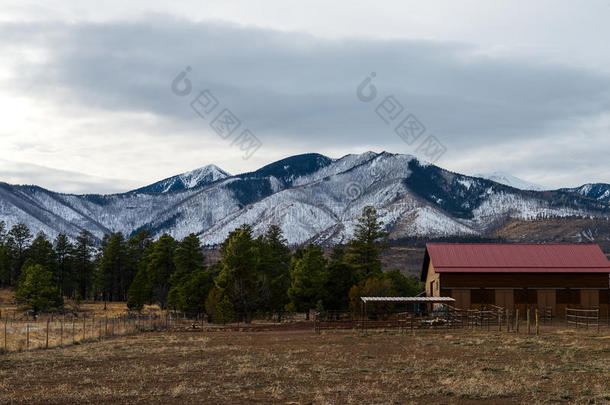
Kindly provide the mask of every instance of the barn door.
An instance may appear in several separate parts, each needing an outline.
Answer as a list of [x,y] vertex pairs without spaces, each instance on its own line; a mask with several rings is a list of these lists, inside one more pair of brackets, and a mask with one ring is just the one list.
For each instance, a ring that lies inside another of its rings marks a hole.
[[451,293],[453,298],[456,300],[454,304],[456,308],[466,310],[470,309],[471,301],[471,290],[457,290],[453,289]]
[[537,303],[539,310],[543,310],[548,307],[552,308],[553,315],[557,314],[556,313],[556,290],[537,290]]
[[502,307],[508,310],[514,310],[514,290],[510,289],[499,289],[495,291],[495,305]]
[[581,306],[585,308],[592,308],[599,307],[599,290],[581,290],[580,292],[581,302]]

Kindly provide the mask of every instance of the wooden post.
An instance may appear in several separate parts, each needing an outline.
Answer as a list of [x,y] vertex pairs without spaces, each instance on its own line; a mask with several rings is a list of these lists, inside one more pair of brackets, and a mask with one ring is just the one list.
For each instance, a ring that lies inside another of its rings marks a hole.
[[29,332],[30,326],[28,321],[26,328],[26,351],[29,351]]
[[105,321],[105,335],[107,338],[108,334],[108,317],[106,314]]
[[498,331],[502,331],[502,315],[500,310],[498,310]]
[[528,306],[526,314],[527,324],[527,333],[529,336],[530,332],[530,309]]
[[516,310],[515,319],[516,332],[518,335],[519,331],[519,315],[520,311],[518,309]]
[[536,332],[536,336],[538,336],[539,332],[539,321],[538,308],[536,308],[535,311],[535,316]]
[[63,328],[65,315],[62,315],[62,318],[60,322],[60,347],[63,347]]
[[49,326],[50,322],[48,318],[46,324],[46,338],[45,349],[48,349],[49,335]]
[[7,350],[7,320],[5,317],[4,322],[4,351],[6,354]]
[[75,344],[75,319],[73,315],[72,320],[72,343]]
[[83,315],[83,328],[82,337],[82,341],[84,341],[86,337],[86,317],[87,316]]

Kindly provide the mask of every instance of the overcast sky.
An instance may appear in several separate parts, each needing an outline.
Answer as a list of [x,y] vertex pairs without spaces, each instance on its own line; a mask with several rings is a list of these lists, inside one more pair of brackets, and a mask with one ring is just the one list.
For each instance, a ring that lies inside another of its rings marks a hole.
[[[124,1],[84,2],[77,0],[38,5],[28,1],[0,2],[0,182],[35,184],[62,192],[121,192],[212,163],[231,173],[249,171],[286,156],[314,151],[333,157],[370,150],[417,155],[417,143],[406,144],[374,110],[390,94],[405,108],[402,116],[412,113],[448,150],[435,164],[464,174],[503,171],[550,188],[577,185],[588,182],[610,182],[610,1],[372,1],[194,1],[190,2]],[[236,132],[224,140],[209,124],[226,107],[241,122]],[[218,100],[218,107],[202,118],[189,105],[205,89]],[[248,160],[234,141],[247,128],[263,144]],[[375,100],[365,103],[356,96],[356,88],[374,71]],[[191,93],[181,96],[172,91],[172,82],[188,65]]]

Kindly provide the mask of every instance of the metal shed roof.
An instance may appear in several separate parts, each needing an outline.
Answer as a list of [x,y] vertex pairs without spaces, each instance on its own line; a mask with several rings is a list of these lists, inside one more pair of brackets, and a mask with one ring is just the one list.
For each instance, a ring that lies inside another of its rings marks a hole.
[[427,245],[426,253],[433,265],[436,272],[478,272],[565,273],[578,272],[587,273],[610,273],[610,263],[598,245],[594,244],[436,244],[432,243]]
[[414,303],[448,303],[455,302],[455,299],[451,297],[361,297],[362,302],[391,302]]

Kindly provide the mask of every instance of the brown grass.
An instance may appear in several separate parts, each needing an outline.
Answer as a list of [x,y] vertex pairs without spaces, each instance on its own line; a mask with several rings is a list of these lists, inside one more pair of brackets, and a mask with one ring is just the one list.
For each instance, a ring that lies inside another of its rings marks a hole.
[[537,338],[505,333],[459,330],[455,331],[422,331],[413,336],[390,332],[361,335],[351,331],[326,331],[319,335],[306,331],[258,332],[212,332],[192,331],[157,332],[118,338],[62,349],[6,355],[0,358],[0,402],[29,403],[312,403],[318,404],[353,403],[495,403],[610,403],[610,334],[606,331],[599,335],[584,331],[555,330]]

